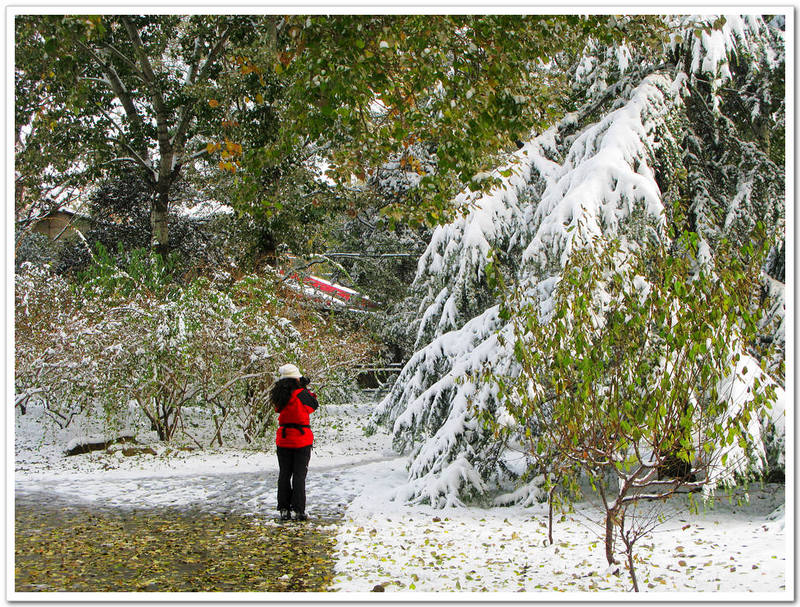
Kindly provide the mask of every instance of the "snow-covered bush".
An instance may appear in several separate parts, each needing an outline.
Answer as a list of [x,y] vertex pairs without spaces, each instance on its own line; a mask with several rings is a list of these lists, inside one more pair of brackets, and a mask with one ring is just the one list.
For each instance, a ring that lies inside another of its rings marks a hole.
[[34,232],[21,233],[18,229],[15,235],[15,242],[19,244],[15,248],[15,269],[19,270],[22,264],[27,262],[38,265],[52,264],[56,259],[58,254],[59,245],[50,240],[46,235]]
[[135,426],[153,431],[160,440],[191,441],[202,446],[230,442],[256,443],[273,421],[274,414],[268,402],[268,390],[281,363],[294,362],[314,379],[335,384],[350,376],[369,350],[369,342],[358,335],[348,339],[330,339],[337,331],[330,321],[276,297],[277,277],[248,275],[232,283],[227,274],[216,281],[200,277],[186,284],[178,283],[159,259],[141,259],[122,268],[109,263],[85,275],[83,284],[72,284],[45,269],[28,263],[16,278],[16,401],[21,410],[30,399],[42,399],[48,415],[64,427],[78,416],[102,416],[106,429]]
[[40,401],[44,407],[45,414],[61,427],[67,427],[77,415],[90,408],[94,399],[104,388],[96,353],[102,349],[103,337],[91,321],[79,312],[74,293],[64,279],[51,273],[46,267],[26,262],[15,276],[15,405],[24,415],[28,401]]
[[205,418],[214,420],[214,441],[223,444],[222,428],[232,415],[243,419],[247,437],[259,433],[259,424],[270,420],[271,412],[263,395],[267,382],[257,380],[267,377],[271,380],[277,361],[274,357],[285,357],[293,350],[299,350],[298,335],[288,323],[282,327],[260,307],[237,306],[229,294],[215,287],[207,279],[198,279],[168,299],[128,300],[106,312],[105,328],[112,339],[102,354],[109,388],[103,396],[108,404],[133,400],[150,422],[161,440],[171,440],[179,429],[191,438],[192,434],[184,424],[183,409],[187,407],[203,409]]
[[[373,422],[392,426],[397,448],[410,448],[409,482],[399,495],[437,505],[458,504],[462,498],[503,488],[519,474],[507,466],[506,449],[479,420],[481,416],[503,417],[495,389],[475,380],[488,360],[497,374],[512,376],[519,372],[509,337],[510,323],[503,317],[484,280],[488,263],[524,289],[546,322],[554,307],[553,292],[575,251],[597,239],[618,240],[629,250],[652,241],[669,247],[676,236],[686,231],[697,233],[700,264],[712,261],[717,247],[726,242],[742,245],[755,238],[757,247],[784,238],[783,161],[754,125],[762,122],[780,136],[785,108],[775,93],[783,79],[783,33],[757,16],[730,16],[726,18],[671,18],[675,29],[670,43],[660,55],[647,56],[635,48],[598,50],[603,45],[594,41],[586,49],[591,61],[577,62],[574,97],[584,103],[551,128],[525,144],[498,173],[499,183],[489,194],[462,193],[470,202],[468,214],[437,230],[420,262],[414,287],[421,302],[417,352],[410,358],[392,390],[376,410]],[[747,117],[737,107],[740,86],[748,91],[748,100],[762,94],[765,103],[753,105]]]

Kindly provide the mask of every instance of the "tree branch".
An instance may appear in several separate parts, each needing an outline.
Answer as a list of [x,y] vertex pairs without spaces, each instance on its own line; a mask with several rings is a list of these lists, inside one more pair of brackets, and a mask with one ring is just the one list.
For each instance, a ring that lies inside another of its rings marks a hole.
[[98,103],[97,107],[104,116],[108,119],[118,132],[120,134],[120,138],[116,140],[119,144],[130,152],[136,160],[152,177],[157,178],[155,171],[149,163],[138,154],[135,149],[124,140],[125,133],[121,126],[118,125],[112,116],[108,114],[104,108]]
[[133,61],[121,51],[111,44],[105,41],[101,41],[100,44],[106,49],[112,52],[115,56],[121,60],[129,67],[141,78],[143,78],[143,75],[141,71],[134,61]]
[[206,148],[202,148],[191,155],[187,158],[181,160],[176,166],[180,166],[186,162],[190,162],[195,159],[207,154]]
[[[211,66],[221,53],[231,34],[231,26],[228,26],[217,42],[212,48],[202,66],[198,71],[197,63],[190,68],[189,78],[187,78],[187,84],[192,85],[205,78]],[[187,102],[181,109],[181,113],[172,143],[174,149],[177,150],[178,154],[182,155],[187,130],[194,113],[190,111],[191,102]],[[176,165],[176,167],[185,162],[182,158]],[[195,57],[195,61],[199,61],[199,52]]]
[[[112,65],[103,60],[92,48],[82,42],[78,42],[79,47],[85,50],[95,61],[106,75],[107,79],[106,82],[111,88],[113,93],[120,101],[127,115],[135,130],[144,131],[144,125],[141,117],[138,112],[128,91],[117,72]],[[142,144],[142,149],[143,153],[138,155],[149,158],[146,145]]]
[[157,79],[138,31],[129,16],[122,16],[121,20],[127,31],[129,37],[132,42],[140,64],[145,80],[149,86],[156,115],[157,136],[161,158],[158,175],[158,183],[165,187],[164,183],[171,173],[174,154],[173,146],[170,140],[167,123],[169,119],[168,110],[162,93],[159,89]]
[[326,253],[320,254],[325,257],[352,258],[360,259],[358,258],[399,258],[418,257],[414,254],[410,253],[385,253],[381,254],[375,253],[376,254],[368,253],[340,253],[334,252],[332,253]]

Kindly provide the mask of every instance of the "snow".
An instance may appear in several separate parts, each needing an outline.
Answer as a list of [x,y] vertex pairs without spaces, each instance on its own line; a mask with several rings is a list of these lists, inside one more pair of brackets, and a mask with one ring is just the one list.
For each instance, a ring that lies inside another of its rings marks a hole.
[[309,167],[315,181],[328,186],[337,186],[336,181],[331,178],[328,174],[329,169],[331,168],[331,164],[329,160],[323,157],[317,155],[312,158],[309,163]]
[[668,113],[668,93],[671,81],[658,74],[646,79],[633,93],[629,102],[583,132],[572,145],[562,166],[552,170],[551,179],[536,210],[534,221],[538,228],[523,255],[523,262],[546,264],[551,250],[560,251],[559,263],[562,268],[570,255],[575,238],[587,243],[593,236],[615,234],[621,222],[630,217],[637,204],[642,204],[646,213],[661,226],[664,221],[660,192],[652,172],[647,166],[654,143],[655,129],[648,122],[665,120]]
[[[350,505],[337,535],[337,574],[334,587],[341,591],[367,592],[380,583],[389,592],[423,598],[427,592],[469,593],[486,591],[501,593],[528,592],[524,600],[561,599],[579,599],[608,600],[631,589],[630,579],[624,567],[619,577],[608,572],[601,535],[599,511],[587,502],[578,504],[573,513],[555,516],[554,545],[547,544],[547,505],[438,510],[423,505],[409,505],[396,498],[396,487],[406,480],[401,463],[392,461],[380,481]],[[788,545],[782,526],[782,488],[772,485],[752,491],[748,505],[717,497],[712,507],[695,514],[687,513],[687,497],[678,497],[664,507],[666,521],[633,549],[643,561],[636,564],[641,589],[651,599],[680,600],[723,600],[737,593],[752,593],[747,599],[787,597]],[[446,598],[455,600],[461,595],[453,593]]]
[[[277,463],[271,438],[257,448],[230,447],[188,451],[155,442],[147,433],[124,429],[117,434],[136,434],[139,441],[153,445],[158,455],[147,454],[125,457],[101,451],[66,457],[64,450],[88,439],[107,439],[107,434],[91,433],[92,424],[75,422],[64,431],[47,424],[41,404],[29,403],[26,415],[15,414],[15,483],[17,492],[46,491],[102,506],[170,505],[176,507],[202,506],[210,494],[232,507],[244,495],[251,511],[266,514],[275,510],[275,486],[264,486],[259,477],[277,473]],[[310,477],[319,469],[352,467],[398,456],[392,451],[387,433],[380,431],[366,438],[359,422],[368,412],[366,404],[327,405],[322,405],[311,421],[315,436],[315,445],[310,466]],[[347,481],[323,483],[318,489],[330,503],[351,495],[357,474],[352,471]],[[220,495],[220,487],[236,487],[236,493]],[[225,481],[232,475],[240,477],[240,482]]]
[[[334,589],[355,600],[375,598],[366,594],[378,583],[401,599],[497,599],[512,600],[632,598],[626,570],[616,577],[607,567],[601,539],[600,512],[589,502],[577,503],[574,512],[555,516],[554,545],[547,545],[547,507],[532,499],[529,507],[465,507],[443,510],[405,503],[402,493],[406,478],[403,460],[389,449],[389,435],[380,432],[365,438],[362,427],[369,404],[323,405],[312,418],[316,439],[308,477],[310,525],[336,532]],[[15,489],[18,495],[33,491],[110,508],[193,508],[258,516],[274,514],[276,458],[269,450],[217,449],[204,452],[181,452],[129,457],[96,452],[67,458],[61,454],[68,432],[44,432],[40,412],[33,404],[25,416],[17,415],[15,423]],[[738,502],[719,497],[695,514],[688,513],[685,495],[666,504],[664,523],[636,546],[637,574],[649,600],[791,599],[790,571],[791,535],[786,533],[783,486],[756,486]],[[325,517],[348,504],[339,523]],[[441,479],[463,472],[450,466]]]
[[511,253],[525,238],[524,228],[529,222],[529,214],[524,211],[524,198],[533,175],[541,175],[545,180],[557,165],[548,159],[544,151],[554,138],[550,131],[533,141],[528,143],[511,155],[507,164],[489,173],[479,173],[473,177],[473,181],[480,182],[490,178],[498,179],[499,183],[487,193],[475,192],[468,188],[456,197],[453,205],[469,211],[451,223],[437,227],[426,250],[419,260],[413,287],[420,288],[426,285],[427,293],[420,303],[416,343],[420,347],[433,337],[439,336],[459,326],[477,311],[466,308],[465,302],[474,302],[473,292],[483,278],[490,251],[494,249]]
[[[778,436],[784,436],[786,408],[785,401],[785,390],[779,386],[761,370],[758,360],[746,354],[735,365],[733,372],[720,385],[720,394],[725,395],[730,405],[730,416],[738,413],[745,404],[751,401],[759,390],[758,385],[764,386],[773,385],[777,398],[767,412],[766,419],[772,423]],[[735,474],[747,472],[748,454],[735,440],[734,443],[723,448],[721,452],[728,459],[728,466],[712,468],[712,479],[705,489],[712,492],[717,483],[733,482]],[[753,416],[748,425],[748,436],[755,437],[762,437],[761,420]],[[766,461],[765,439],[753,445],[748,445],[748,449],[753,450],[759,460]]]
[[234,211],[230,206],[218,201],[211,200],[207,200],[190,207],[179,207],[176,212],[180,215],[191,219],[200,220],[208,219],[220,215],[232,215]]
[[[557,516],[554,546],[545,543],[547,512],[534,482],[481,496],[488,507],[467,506],[463,488],[479,493],[487,491],[473,437],[482,433],[473,411],[490,405],[491,390],[468,379],[491,360],[496,373],[511,373],[512,353],[501,345],[495,332],[503,327],[497,306],[480,301],[486,264],[493,248],[523,261],[525,285],[545,317],[553,307],[551,295],[573,247],[582,239],[618,234],[638,208],[659,231],[665,226],[660,192],[654,176],[653,157],[659,146],[671,145],[668,125],[694,78],[709,78],[715,91],[731,77],[729,58],[739,52],[761,55],[768,66],[779,59],[763,41],[763,24],[758,18],[733,16],[719,29],[694,32],[691,18],[684,18],[691,68],[670,75],[652,74],[634,87],[630,83],[611,110],[589,125],[575,112],[513,153],[506,167],[474,176],[476,183],[495,178],[499,184],[486,194],[466,190],[453,202],[466,212],[451,224],[438,227],[419,264],[415,287],[422,292],[417,339],[420,348],[402,372],[391,395],[374,408],[369,405],[324,406],[312,421],[317,439],[309,476],[310,514],[323,515],[352,500],[337,533],[337,589],[360,594],[381,583],[387,591],[442,592],[536,592],[536,599],[558,592],[623,592],[629,589],[628,575],[615,576],[605,562],[600,537],[601,512],[589,502],[577,503],[574,512]],[[102,452],[64,458],[64,446],[92,432],[90,427],[44,432],[38,423],[43,412],[32,402],[27,416],[16,416],[15,483],[17,494],[45,491],[107,507],[199,506],[261,515],[274,511],[276,461],[269,440],[258,448],[220,448],[197,452],[157,450],[157,455],[125,456]],[[792,508],[787,536],[783,486],[766,484],[737,495],[740,501],[727,501],[720,490],[710,494],[698,513],[690,513],[688,496],[679,496],[665,505],[666,520],[636,547],[641,588],[655,596],[724,600],[745,591],[754,598],[791,599],[793,578],[786,559],[792,552]],[[744,359],[726,385],[733,405],[745,403],[758,371],[757,363]],[[602,94],[607,86],[606,63],[586,56],[575,76],[595,80],[587,96]],[[743,179],[728,209],[723,228],[734,227],[740,210],[750,205],[754,181]],[[785,393],[781,387],[767,420],[781,437],[785,434]],[[385,180],[394,189],[418,183],[421,175],[400,169],[399,161],[383,168],[400,173]],[[780,335],[784,335],[784,286],[770,281]],[[636,68],[631,49],[619,48],[615,60],[622,73]],[[363,426],[374,409],[373,420],[388,420],[392,435],[371,423],[374,434],[364,437]],[[399,457],[391,445],[411,449],[409,460]],[[318,180],[327,182],[322,161]],[[707,240],[701,255],[712,255]],[[762,432],[753,419],[752,435]],[[496,411],[507,422],[506,410]]]

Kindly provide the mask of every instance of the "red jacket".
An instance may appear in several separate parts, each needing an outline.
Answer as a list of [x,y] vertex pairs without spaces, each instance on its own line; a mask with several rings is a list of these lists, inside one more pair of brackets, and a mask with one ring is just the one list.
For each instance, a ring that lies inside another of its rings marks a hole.
[[286,406],[280,411],[278,419],[278,426],[276,434],[276,443],[277,447],[298,448],[306,447],[313,444],[313,434],[310,428],[310,414],[316,410],[318,406],[316,395],[305,388],[297,388],[292,394]]

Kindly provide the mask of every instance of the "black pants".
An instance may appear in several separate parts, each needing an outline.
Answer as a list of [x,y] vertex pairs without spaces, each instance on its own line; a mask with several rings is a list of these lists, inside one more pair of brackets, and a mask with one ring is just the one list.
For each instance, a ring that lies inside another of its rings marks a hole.
[[306,502],[305,481],[311,454],[311,445],[300,448],[277,447],[277,454],[279,465],[278,492],[277,499],[278,511],[289,510],[304,514]]

